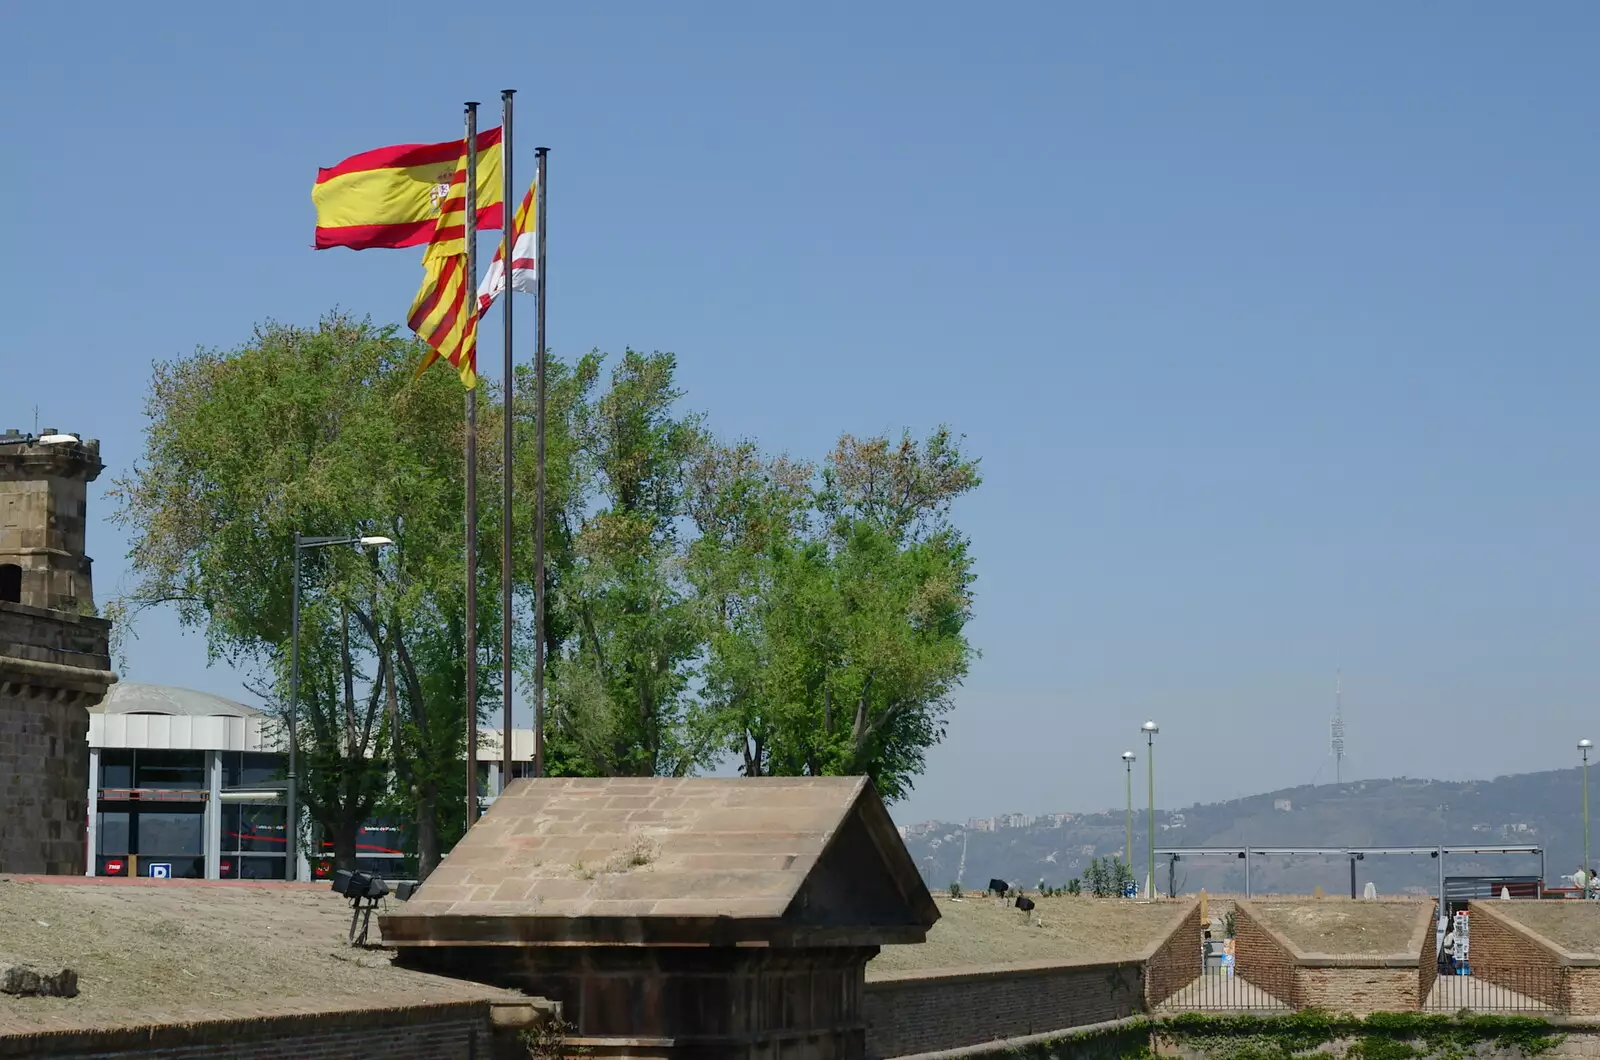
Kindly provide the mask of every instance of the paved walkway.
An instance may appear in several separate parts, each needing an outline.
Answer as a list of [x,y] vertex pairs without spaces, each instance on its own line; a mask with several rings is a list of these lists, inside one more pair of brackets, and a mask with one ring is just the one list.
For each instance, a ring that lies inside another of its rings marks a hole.
[[1291,1011],[1291,1007],[1257,986],[1221,968],[1211,968],[1157,1007],[1157,1012],[1167,1013],[1188,1012],[1250,1012],[1254,1011],[1283,1012]]
[[1425,1007],[1430,1012],[1454,1012],[1465,1009],[1481,1012],[1554,1012],[1554,1007],[1529,996],[1472,976],[1441,975],[1436,980]]

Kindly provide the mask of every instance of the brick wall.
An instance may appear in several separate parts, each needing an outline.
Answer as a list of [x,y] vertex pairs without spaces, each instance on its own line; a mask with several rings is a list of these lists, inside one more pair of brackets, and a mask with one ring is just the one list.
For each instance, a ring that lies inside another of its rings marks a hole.
[[866,983],[867,1052],[870,1057],[894,1057],[963,1047],[1122,1018],[1142,1011],[1144,1003],[1143,967],[1138,961],[1005,968],[875,981]]
[[22,1035],[0,1035],[0,1058],[31,1058],[38,1060],[206,1060],[221,1056],[243,1060],[459,1060],[516,1055],[505,1041],[495,1048],[489,1002],[465,1002],[397,1008],[88,1031],[59,1031]]
[[1304,990],[1298,981],[1296,959],[1285,946],[1252,915],[1249,903],[1241,901],[1235,906],[1235,974],[1270,995],[1296,1008],[1305,1007]]
[[1579,1010],[1569,992],[1569,976],[1557,951],[1506,919],[1496,910],[1474,900],[1469,905],[1470,929],[1469,966],[1474,978],[1487,981],[1574,1014],[1600,1014],[1600,1009]]
[[1145,999],[1147,1008],[1152,1009],[1195,980],[1203,971],[1203,958],[1201,946],[1201,926],[1198,913],[1198,903],[1194,903],[1176,916],[1169,934],[1157,947],[1147,960],[1145,970]]
[[1331,1012],[1365,1015],[1377,1012],[1415,1012],[1421,1008],[1417,997],[1418,971],[1415,967],[1378,967],[1351,963],[1321,967],[1314,966],[1297,968],[1296,993],[1299,1007],[1314,1008]]
[[1428,1000],[1438,977],[1439,938],[1436,931],[1436,927],[1439,910],[1436,904],[1431,911],[1418,948],[1417,989],[1418,1007],[1422,1007]]

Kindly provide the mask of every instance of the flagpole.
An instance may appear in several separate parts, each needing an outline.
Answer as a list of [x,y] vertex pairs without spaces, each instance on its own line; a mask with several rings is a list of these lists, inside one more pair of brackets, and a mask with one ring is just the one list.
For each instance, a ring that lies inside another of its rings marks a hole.
[[514,434],[513,294],[512,290],[515,200],[512,158],[513,107],[515,90],[506,88],[502,93],[503,238],[502,255],[504,290],[502,298],[504,335],[503,340],[504,405],[503,424],[502,572],[501,577],[502,667],[503,728],[500,791],[504,790],[513,775],[512,713],[513,673],[512,595],[513,487],[512,481]]
[[[477,501],[476,492],[477,448],[477,390],[475,386],[466,392],[465,545],[465,650],[467,775],[466,780],[467,821],[469,828],[477,817],[477,541]],[[465,284],[461,312],[475,314],[477,281],[476,260],[477,102],[466,102],[465,110],[467,164],[465,184]]]
[[[534,543],[535,564],[534,776],[544,777],[544,670],[546,595],[545,560],[546,490],[546,260],[547,147],[537,147],[536,152],[536,177],[537,191],[536,214],[536,373],[535,413],[536,417],[536,506]],[[507,301],[510,301],[510,260],[507,261]]]

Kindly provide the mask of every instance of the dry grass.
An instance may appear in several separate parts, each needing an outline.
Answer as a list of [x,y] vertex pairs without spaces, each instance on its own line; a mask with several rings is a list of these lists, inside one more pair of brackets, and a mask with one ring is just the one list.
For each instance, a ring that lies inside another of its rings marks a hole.
[[886,946],[867,968],[867,979],[875,980],[933,971],[1051,961],[1095,961],[1133,958],[1156,942],[1182,907],[1176,902],[1143,902],[1066,897],[1034,899],[1037,904],[1031,926],[1019,911],[994,899],[970,895],[957,902],[936,893],[941,916],[922,944]]
[[1384,900],[1377,901],[1325,898],[1297,900],[1259,900],[1251,904],[1260,922],[1286,936],[1301,952],[1327,954],[1409,954],[1418,920],[1430,906],[1427,902]]
[[[0,953],[25,961],[70,965],[78,971],[80,996],[70,999],[0,997],[0,1033],[273,1014],[507,996],[508,992],[394,968],[383,951],[352,950],[345,944],[350,909],[328,888],[165,884],[71,884],[19,882],[0,877]],[[372,938],[379,936],[377,917],[373,916]]]
[[1600,902],[1572,900],[1550,900],[1546,901],[1516,901],[1493,904],[1496,911],[1538,933],[1569,952],[1582,953],[1600,953]]

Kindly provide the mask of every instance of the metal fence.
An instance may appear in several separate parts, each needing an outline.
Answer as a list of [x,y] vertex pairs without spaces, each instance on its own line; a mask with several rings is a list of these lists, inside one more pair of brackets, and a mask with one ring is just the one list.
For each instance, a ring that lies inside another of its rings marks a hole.
[[1291,981],[1276,982],[1271,976],[1253,975],[1251,981],[1237,974],[1231,964],[1207,966],[1199,977],[1178,991],[1159,1007],[1174,1011],[1215,1012],[1289,1012],[1294,1008],[1286,999],[1292,996]]
[[1423,1004],[1424,1011],[1452,1013],[1464,1010],[1483,1013],[1561,1014],[1566,1011],[1568,1004],[1567,968],[1557,966],[1522,965],[1507,967],[1478,967],[1469,964],[1460,975],[1441,972]]

